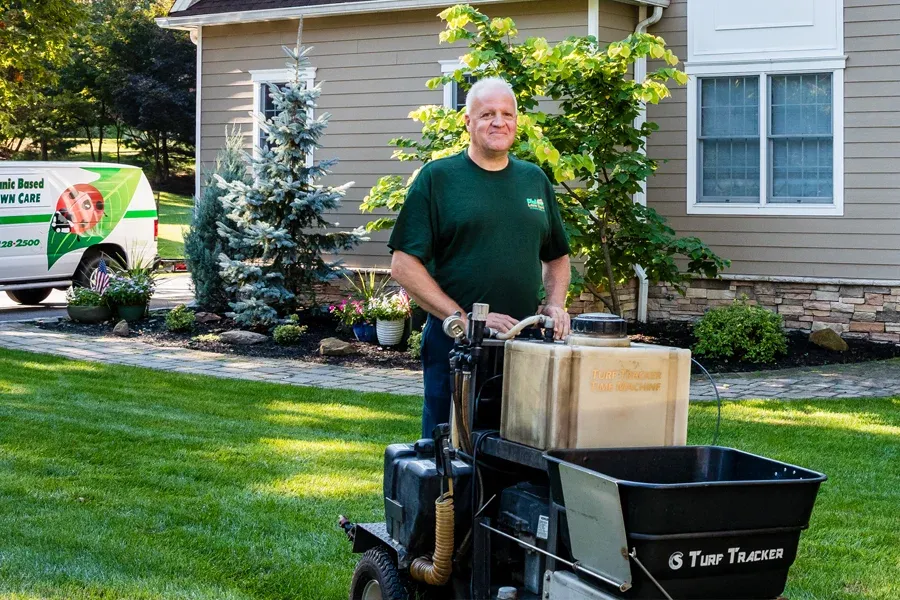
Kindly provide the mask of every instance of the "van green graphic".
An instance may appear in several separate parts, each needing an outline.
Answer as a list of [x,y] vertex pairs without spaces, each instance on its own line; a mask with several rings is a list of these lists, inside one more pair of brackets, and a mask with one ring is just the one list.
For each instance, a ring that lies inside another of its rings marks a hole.
[[47,241],[47,251],[48,269],[64,255],[75,250],[86,248],[101,242],[108,237],[124,216],[141,179],[141,171],[137,169],[110,167],[85,167],[84,171],[99,174],[100,178],[88,184],[75,184],[63,191],[57,201],[56,210],[50,224]]

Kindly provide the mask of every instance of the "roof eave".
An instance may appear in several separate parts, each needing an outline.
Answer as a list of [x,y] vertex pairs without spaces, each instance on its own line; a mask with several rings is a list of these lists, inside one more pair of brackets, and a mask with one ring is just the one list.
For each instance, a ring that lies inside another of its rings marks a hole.
[[[305,7],[293,7],[252,11],[239,11],[179,17],[175,14],[154,19],[160,27],[170,29],[192,29],[200,26],[219,25],[270,21],[303,17],[320,17],[338,15],[359,14],[403,10],[445,8],[448,0],[360,0],[360,1],[329,5]],[[669,7],[670,0],[614,0],[623,3],[641,5]],[[471,4],[497,4],[511,0],[472,0]]]

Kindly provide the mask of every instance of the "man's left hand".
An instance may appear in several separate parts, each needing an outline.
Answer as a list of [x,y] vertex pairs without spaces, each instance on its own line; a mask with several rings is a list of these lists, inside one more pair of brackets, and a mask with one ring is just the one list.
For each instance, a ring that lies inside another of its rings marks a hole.
[[561,306],[548,304],[542,307],[540,314],[548,316],[552,318],[554,323],[554,339],[561,340],[565,338],[570,333],[570,317],[566,310]]

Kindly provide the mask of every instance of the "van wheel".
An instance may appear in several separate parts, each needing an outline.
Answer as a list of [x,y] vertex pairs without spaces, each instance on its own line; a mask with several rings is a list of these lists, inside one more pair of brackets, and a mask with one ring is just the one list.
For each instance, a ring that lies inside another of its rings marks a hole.
[[23,305],[38,305],[49,296],[53,288],[36,288],[32,289],[11,290],[6,292],[7,296],[16,303]]
[[104,252],[95,252],[83,258],[73,278],[73,283],[75,286],[89,288],[91,287],[91,280],[98,268],[101,260],[105,261],[108,266],[114,263],[119,259],[112,257]]
[[357,565],[352,578],[349,600],[408,600],[409,596],[398,571],[397,567],[389,553],[383,548],[376,547],[365,552]]

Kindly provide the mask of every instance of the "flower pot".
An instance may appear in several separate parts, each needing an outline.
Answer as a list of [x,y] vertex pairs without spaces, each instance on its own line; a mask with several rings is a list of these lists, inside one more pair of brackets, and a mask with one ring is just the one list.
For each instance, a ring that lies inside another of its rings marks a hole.
[[376,325],[378,343],[383,346],[392,346],[397,344],[402,340],[405,324],[405,319],[389,321],[378,319]]
[[100,323],[109,320],[112,316],[112,312],[110,308],[106,306],[76,306],[68,305],[67,310],[69,317],[74,321],[84,323]]
[[366,330],[368,324],[364,323],[357,323],[352,325],[352,330],[356,339],[361,342],[365,342]]
[[144,305],[118,306],[116,309],[118,317],[127,321],[137,321],[143,318],[146,311],[147,305],[143,304]]
[[353,326],[354,333],[359,341],[366,343],[377,343],[378,341],[376,326],[371,323],[361,323]]

